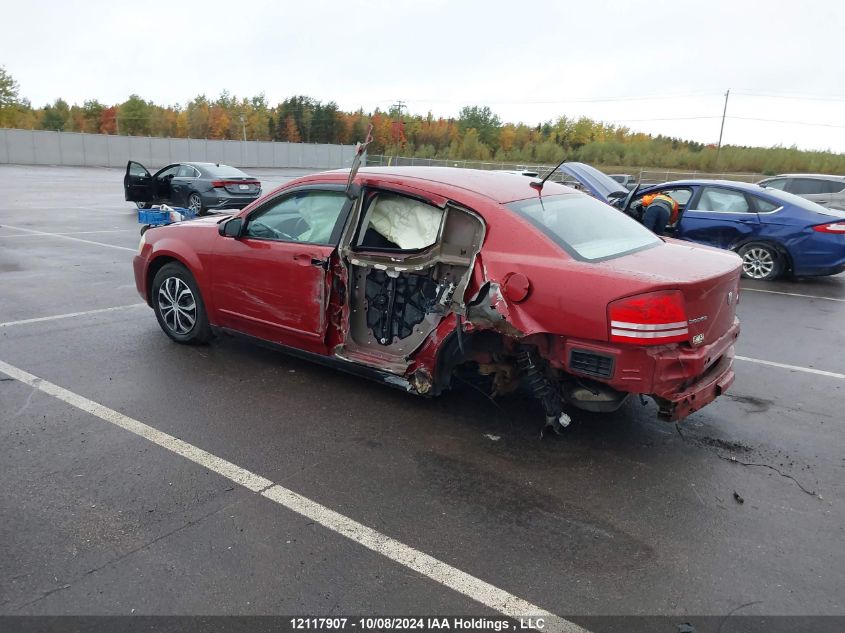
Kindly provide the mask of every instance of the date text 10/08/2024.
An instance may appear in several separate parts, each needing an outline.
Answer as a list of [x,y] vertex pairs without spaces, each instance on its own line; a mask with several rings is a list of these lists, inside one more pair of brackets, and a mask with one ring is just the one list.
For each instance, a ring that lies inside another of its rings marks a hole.
[[520,618],[512,620],[504,617],[360,617],[356,618],[338,617],[290,617],[290,625],[292,630],[343,630],[352,629],[368,631],[400,630],[420,630],[493,631],[520,630],[542,630],[546,624],[543,618]]

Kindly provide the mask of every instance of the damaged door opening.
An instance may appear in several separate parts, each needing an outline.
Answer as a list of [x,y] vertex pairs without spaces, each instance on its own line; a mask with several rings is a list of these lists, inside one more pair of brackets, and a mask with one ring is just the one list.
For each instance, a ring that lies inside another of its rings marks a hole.
[[343,243],[342,251],[349,275],[349,327],[343,345],[336,351],[339,355],[398,373],[403,373],[410,363],[409,359],[448,313],[464,311],[464,295],[476,257],[483,241],[485,228],[481,218],[471,211],[448,204],[441,208],[415,198],[390,192],[369,190],[361,198],[355,228]]

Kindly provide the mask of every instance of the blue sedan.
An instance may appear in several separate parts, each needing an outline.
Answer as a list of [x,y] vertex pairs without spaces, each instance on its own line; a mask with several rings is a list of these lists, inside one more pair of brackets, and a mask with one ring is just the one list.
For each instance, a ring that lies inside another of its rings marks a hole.
[[691,241],[737,252],[743,258],[743,277],[771,281],[786,273],[801,276],[833,275],[845,271],[845,212],[823,207],[806,199],[789,193],[740,182],[716,180],[689,180],[669,182],[629,192],[615,181],[589,165],[565,162],[559,169],[575,178],[595,196],[637,218],[641,217],[643,195],[660,192],[668,194],[678,202],[680,209],[679,221],[667,231],[678,239]]

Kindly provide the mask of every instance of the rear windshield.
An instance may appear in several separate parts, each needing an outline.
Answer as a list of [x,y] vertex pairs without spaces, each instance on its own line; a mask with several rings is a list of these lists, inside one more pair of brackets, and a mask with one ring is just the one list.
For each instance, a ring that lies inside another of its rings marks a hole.
[[209,166],[204,166],[205,169],[211,177],[230,178],[248,178],[249,176],[237,168],[225,165],[211,165]]
[[628,254],[658,245],[662,241],[647,229],[630,217],[606,204],[586,195],[564,195],[546,196],[508,203],[504,205],[524,217],[550,237],[576,259],[588,261],[599,261]]

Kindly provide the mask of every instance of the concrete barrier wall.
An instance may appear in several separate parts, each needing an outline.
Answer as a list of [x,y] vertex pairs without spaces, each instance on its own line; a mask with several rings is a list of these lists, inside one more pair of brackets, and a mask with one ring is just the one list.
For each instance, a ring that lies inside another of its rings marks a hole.
[[128,160],[135,160],[150,168],[156,168],[179,162],[219,162],[239,167],[297,167],[322,169],[349,167],[354,156],[355,147],[350,145],[311,144],[278,142],[136,137],[1,128],[0,133],[0,163],[10,164],[124,167]]

